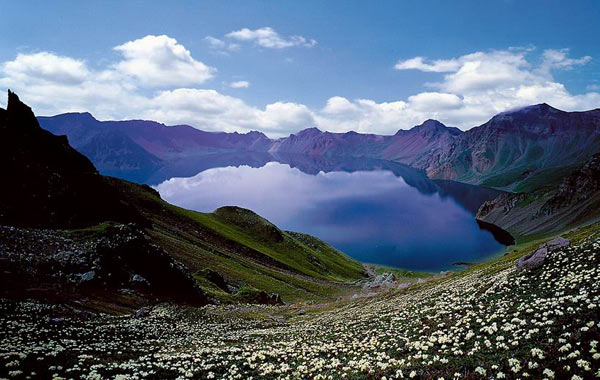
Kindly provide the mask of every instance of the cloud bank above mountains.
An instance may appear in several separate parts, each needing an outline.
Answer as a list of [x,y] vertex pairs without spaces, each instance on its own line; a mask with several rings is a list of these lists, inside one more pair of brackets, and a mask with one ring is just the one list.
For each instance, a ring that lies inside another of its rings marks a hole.
[[[330,131],[355,131],[369,133],[392,134],[399,129],[407,129],[430,117],[463,129],[483,123],[496,113],[522,106],[544,102],[565,110],[582,110],[600,107],[600,93],[591,83],[586,94],[572,94],[552,74],[559,70],[571,70],[590,62],[591,56],[571,58],[568,49],[549,49],[541,52],[539,62],[534,63],[533,48],[512,48],[474,53],[446,59],[431,60],[420,56],[400,60],[392,67],[396,70],[417,70],[431,74],[433,80],[423,84],[425,91],[394,101],[380,102],[370,99],[350,99],[340,96],[331,96],[321,108],[312,109],[301,103],[275,100],[261,108],[249,105],[242,99],[224,94],[211,88],[211,80],[219,76],[218,69],[195,59],[190,51],[175,39],[165,35],[150,35],[113,47],[120,59],[96,69],[84,60],[51,52],[19,53],[14,59],[0,64],[0,87],[14,90],[41,115],[51,115],[65,112],[88,111],[100,119],[150,119],[170,124],[188,124],[200,129],[216,131],[239,131],[260,130],[273,137],[285,135],[313,126]],[[271,28],[266,27],[253,30],[244,28],[227,34],[223,40],[212,37],[205,38],[212,47],[235,52],[241,42],[266,49],[309,48],[316,46],[316,41],[299,36],[282,36]],[[249,81],[230,82],[231,88],[248,88]]]

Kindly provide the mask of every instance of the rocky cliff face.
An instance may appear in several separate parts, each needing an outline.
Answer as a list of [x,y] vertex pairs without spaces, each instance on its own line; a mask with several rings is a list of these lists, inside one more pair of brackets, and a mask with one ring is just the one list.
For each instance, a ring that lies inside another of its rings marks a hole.
[[[87,299],[91,303],[100,302],[107,307],[126,307],[138,306],[155,299],[183,300],[204,305],[208,301],[186,269],[159,247],[151,243],[143,228],[150,224],[128,201],[128,197],[111,185],[109,179],[100,175],[89,160],[70,146],[65,136],[56,136],[40,127],[31,109],[20,101],[14,93],[9,92],[7,110],[0,110],[0,160],[3,164],[5,184],[0,187],[0,268],[2,274],[2,292],[3,296],[48,297],[68,301]],[[134,222],[113,225],[109,222]]]
[[575,204],[585,202],[591,197],[600,191],[600,152],[591,157],[580,169],[573,172],[564,178],[558,189],[553,195],[540,209],[539,215],[551,215],[562,209],[567,208]]
[[390,140],[390,144],[382,151],[382,158],[403,163],[419,169],[427,169],[433,166],[439,165],[441,161],[446,157],[457,137],[464,133],[456,128],[448,127],[441,123],[435,120],[428,120],[423,123],[409,130],[399,130]]
[[564,178],[559,186],[548,190],[542,190],[527,194],[523,193],[515,194],[505,193],[493,200],[484,203],[479,210],[476,217],[480,220],[497,225],[517,236],[522,236],[551,233],[586,223],[597,219],[600,208],[600,154],[595,154],[582,166]]

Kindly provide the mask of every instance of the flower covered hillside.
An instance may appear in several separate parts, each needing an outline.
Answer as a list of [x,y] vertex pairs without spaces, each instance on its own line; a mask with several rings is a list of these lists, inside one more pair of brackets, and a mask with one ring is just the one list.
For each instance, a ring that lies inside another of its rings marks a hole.
[[96,317],[74,312],[57,318],[57,307],[35,303],[18,303],[2,300],[0,322],[4,336],[0,345],[1,375],[17,378],[48,376],[67,378],[118,378],[311,379],[573,379],[588,379],[600,376],[600,312],[600,238],[593,235],[575,245],[550,251],[541,269],[519,271],[495,262],[434,281],[380,294],[374,297],[334,303],[326,310],[297,315],[293,306],[208,306],[198,309],[165,304],[132,316],[117,317],[103,316]]

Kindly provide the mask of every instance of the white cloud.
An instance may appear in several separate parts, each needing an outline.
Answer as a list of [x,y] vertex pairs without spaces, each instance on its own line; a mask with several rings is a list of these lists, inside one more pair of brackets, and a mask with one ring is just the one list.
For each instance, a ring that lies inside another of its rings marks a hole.
[[27,81],[30,85],[32,81],[50,81],[57,80],[69,84],[75,84],[83,82],[89,74],[89,72],[84,61],[74,59],[67,57],[59,56],[45,52],[33,54],[18,54],[15,60],[4,63],[3,68],[3,72],[8,76],[16,80]]
[[290,102],[276,102],[266,106],[264,111],[259,111],[259,116],[258,121],[262,129],[274,135],[285,135],[296,132],[300,130],[314,126],[316,122],[314,113],[306,105]]
[[288,38],[284,37],[279,34],[271,27],[264,27],[258,29],[252,30],[248,28],[244,28],[239,30],[228,33],[226,37],[240,41],[253,42],[262,47],[273,49],[281,49],[295,46],[308,47],[313,47],[318,43],[313,39],[308,39],[302,36],[295,35]]
[[398,70],[407,70],[414,69],[426,72],[449,72],[456,71],[460,67],[460,63],[456,60],[435,60],[430,63],[425,62],[425,58],[418,56],[416,57],[402,61],[398,61],[394,67]]
[[214,90],[196,89],[177,89],[170,91],[164,91],[148,101],[147,108],[141,115],[145,118],[162,121],[171,124],[190,124],[200,129],[231,132],[236,131],[262,130],[273,136],[282,136],[314,125],[313,113],[306,106],[299,104],[287,102],[277,102],[267,105],[263,110],[248,105],[240,99],[222,94]]
[[448,93],[430,92],[424,92],[409,97],[408,100],[413,109],[422,111],[443,110],[456,109],[462,105],[462,99],[457,95]]
[[394,68],[401,70],[415,69],[427,72],[445,73],[441,81],[427,84],[429,87],[438,91],[420,93],[408,98],[410,111],[437,117],[443,122],[466,129],[484,122],[496,113],[512,108],[544,102],[565,110],[584,110],[598,107],[600,103],[600,94],[589,87],[590,92],[577,95],[571,94],[563,84],[555,81],[552,74],[553,70],[570,69],[576,66],[586,64],[592,59],[588,56],[577,58],[570,58],[568,49],[546,50],[542,53],[542,62],[536,67],[527,57],[535,50],[531,48],[511,48],[507,50],[484,52],[477,52],[444,60],[439,60],[428,63],[419,57],[399,62]]
[[393,133],[402,125],[413,126],[420,120],[409,110],[407,102],[403,101],[386,102],[378,103],[372,100],[366,99],[359,99],[352,101],[342,97],[333,97],[328,100],[327,104],[319,113],[317,117],[317,125],[322,129],[332,131],[343,132],[351,130],[367,133]]
[[600,84],[590,84],[586,86],[586,89],[589,91],[600,91]]
[[208,36],[204,39],[210,48],[222,54],[227,54],[228,51],[236,51],[240,49],[240,45],[235,43],[227,42],[221,39],[212,36]]
[[568,57],[569,49],[546,49],[543,54],[543,66],[547,69],[559,68],[560,69],[570,69],[576,66],[580,65],[584,65],[590,62],[592,57],[586,56],[576,59],[570,58]]
[[250,82],[246,81],[234,81],[229,84],[229,87],[234,88],[247,88],[250,86]]
[[223,40],[210,36],[207,36],[206,38],[205,36],[205,40],[209,45],[210,46],[214,48],[224,48],[226,44],[225,43]]
[[[321,109],[311,109],[297,102],[274,101],[262,107],[251,106],[239,98],[222,94],[215,90],[195,87],[207,80],[214,70],[192,58],[191,53],[176,41],[166,36],[148,36],[116,47],[124,58],[102,68],[93,68],[83,60],[46,52],[18,55],[12,60],[0,64],[0,88],[11,88],[41,116],[76,111],[89,111],[100,119],[119,119],[144,118],[171,124],[188,124],[200,129],[215,131],[238,131],[261,130],[274,138],[314,126],[324,130],[343,132],[353,130],[368,133],[393,134],[399,129],[407,129],[429,118],[435,118],[446,124],[466,129],[484,122],[498,112],[517,107],[544,102],[565,110],[581,110],[599,108],[600,94],[596,83],[591,83],[586,93],[574,94],[553,78],[553,71],[574,68],[590,61],[589,57],[571,58],[566,50],[544,51],[537,66],[530,57],[532,49],[509,49],[502,51],[479,52],[437,61],[415,60],[423,64],[418,69],[439,75],[438,81],[429,85],[426,91],[401,99],[379,102],[369,99],[350,99],[340,96],[331,96]],[[232,87],[245,88],[249,83],[238,81],[227,84]]]
[[211,78],[215,70],[201,62],[194,59],[188,50],[176,40],[165,35],[156,36],[149,35],[140,39],[127,42],[114,48],[122,54],[124,59],[115,65],[115,70],[119,73],[133,78],[143,86],[155,87],[182,86],[200,84]]

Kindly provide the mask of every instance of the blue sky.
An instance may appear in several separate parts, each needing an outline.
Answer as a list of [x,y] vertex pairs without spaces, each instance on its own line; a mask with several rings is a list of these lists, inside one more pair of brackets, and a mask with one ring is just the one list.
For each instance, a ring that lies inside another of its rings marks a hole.
[[[388,133],[411,126],[429,117],[466,129],[507,108],[544,101],[563,109],[582,109],[600,107],[600,1],[330,1],[182,1],[169,4],[162,2],[0,2],[0,89],[12,87],[41,114],[69,111],[90,111],[99,118],[153,118],[166,123],[186,123],[207,130],[262,130],[274,137],[315,125],[324,130]],[[175,52],[164,57],[155,54],[166,46]],[[147,36],[166,36],[161,40],[142,39]],[[146,60],[161,62],[148,69]],[[138,44],[115,50],[132,40]],[[113,101],[107,94],[99,95],[93,92],[113,92]],[[188,52],[177,55],[180,48]]]

